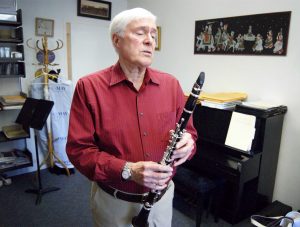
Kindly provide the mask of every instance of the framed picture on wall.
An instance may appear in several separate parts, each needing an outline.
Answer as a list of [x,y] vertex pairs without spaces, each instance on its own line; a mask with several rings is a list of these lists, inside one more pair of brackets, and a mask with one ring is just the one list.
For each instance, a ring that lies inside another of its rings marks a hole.
[[159,26],[157,26],[157,32],[156,41],[155,39],[156,43],[155,50],[159,51],[161,48],[161,27]]
[[259,14],[224,18],[220,18],[196,21],[195,24],[194,50],[194,54],[215,54],[238,55],[258,55],[281,56],[285,56],[287,52],[291,11],[284,12],[279,12]]
[[54,20],[50,19],[39,18],[35,18],[35,32],[36,36],[44,36],[44,35],[48,37],[53,37],[54,35]]
[[98,0],[78,0],[78,10],[77,15],[80,16],[88,17],[93,18],[105,20],[111,20],[111,2]]

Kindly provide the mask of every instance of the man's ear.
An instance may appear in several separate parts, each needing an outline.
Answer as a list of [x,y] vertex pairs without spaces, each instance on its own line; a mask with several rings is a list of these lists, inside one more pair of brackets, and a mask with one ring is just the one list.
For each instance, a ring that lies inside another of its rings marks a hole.
[[119,41],[120,41],[120,37],[116,34],[113,34],[112,37],[112,42],[114,46],[114,47],[118,47]]

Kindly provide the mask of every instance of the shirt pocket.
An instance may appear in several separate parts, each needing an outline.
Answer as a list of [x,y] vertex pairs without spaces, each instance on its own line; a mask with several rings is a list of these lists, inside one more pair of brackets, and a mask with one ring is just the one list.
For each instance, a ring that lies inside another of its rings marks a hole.
[[158,126],[159,132],[161,136],[161,140],[164,141],[169,141],[170,137],[169,131],[173,129],[174,131],[176,124],[176,112],[174,111],[170,112],[168,112],[158,113]]

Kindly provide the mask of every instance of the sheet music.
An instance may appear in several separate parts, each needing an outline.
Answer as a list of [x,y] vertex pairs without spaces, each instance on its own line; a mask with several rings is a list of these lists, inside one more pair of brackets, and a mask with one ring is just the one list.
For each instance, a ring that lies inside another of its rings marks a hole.
[[244,114],[236,112],[233,112],[232,115],[226,139],[225,144],[226,145],[245,151],[251,151],[252,141],[254,139],[255,131],[255,127],[256,117],[252,115]]

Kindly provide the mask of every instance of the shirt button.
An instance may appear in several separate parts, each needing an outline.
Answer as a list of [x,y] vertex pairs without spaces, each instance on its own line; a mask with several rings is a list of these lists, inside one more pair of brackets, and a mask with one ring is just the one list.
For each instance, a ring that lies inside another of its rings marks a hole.
[[143,116],[145,114],[142,112],[140,112],[140,116]]
[[147,132],[143,132],[143,135],[146,136],[147,136]]

